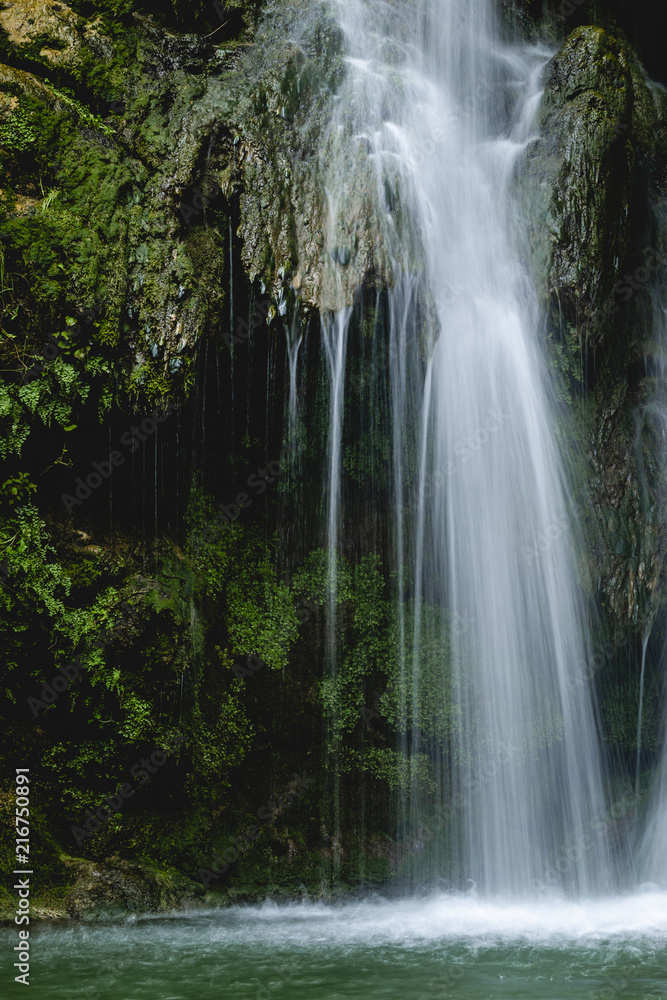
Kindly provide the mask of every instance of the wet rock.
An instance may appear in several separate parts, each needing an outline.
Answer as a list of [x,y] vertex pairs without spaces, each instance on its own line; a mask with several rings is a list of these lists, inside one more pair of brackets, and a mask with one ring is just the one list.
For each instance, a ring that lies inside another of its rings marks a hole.
[[608,334],[610,325],[602,314],[629,259],[635,229],[644,210],[646,191],[641,182],[641,163],[651,145],[656,117],[655,103],[634,56],[625,42],[598,27],[586,27],[575,30],[545,69],[540,138],[527,150],[524,172],[532,189],[532,241],[547,299],[576,323],[580,338],[594,351]]
[[585,576],[616,637],[632,628],[637,636],[655,614],[664,575],[665,538],[659,515],[661,491],[655,433],[649,428],[640,431],[644,409],[654,389],[641,373],[652,323],[649,271],[656,272],[656,254],[661,254],[648,206],[659,193],[666,163],[664,99],[659,89],[650,87],[631,47],[623,38],[601,28],[588,26],[576,29],[544,69],[540,138],[528,148],[517,183],[527,211],[531,259],[556,341],[582,358],[583,391],[588,393],[585,423],[581,427],[581,450],[587,457],[591,506],[586,516],[590,556]]
[[159,912],[196,905],[204,896],[204,887],[178,874],[167,873],[146,866],[126,861],[110,860],[103,863],[85,862],[76,862],[79,874],[77,882],[64,899],[64,909],[72,919],[111,919],[135,913]]
[[331,252],[331,258],[335,264],[337,264],[343,267],[347,266],[350,262],[351,258],[351,253],[348,247],[344,246],[340,247],[335,247]]
[[111,60],[114,46],[99,32],[99,21],[88,22],[65,5],[54,0],[9,0],[0,7],[0,27],[6,34],[8,41],[18,54],[40,59],[49,65],[70,69],[80,65],[85,51],[91,52],[99,58]]
[[[243,63],[247,82],[244,94],[231,113],[238,142],[241,191],[240,199],[244,265],[251,280],[260,279],[279,302],[289,295],[289,276],[297,271],[303,276],[297,303],[302,313],[335,310],[351,304],[359,287],[369,279],[378,287],[386,287],[392,280],[377,213],[375,165],[369,156],[370,143],[331,128],[333,110],[345,73],[341,32],[330,8],[298,0],[287,0],[269,11],[255,38],[255,47]],[[337,220],[328,217],[326,168],[333,158],[340,164],[341,177],[355,177],[338,206]],[[335,245],[334,261],[328,249]]]
[[38,77],[28,72],[8,66],[0,64],[0,115],[5,119],[16,110],[19,105],[19,99],[17,95],[21,93],[50,105],[57,111],[64,113],[67,107],[47,84],[43,83]]

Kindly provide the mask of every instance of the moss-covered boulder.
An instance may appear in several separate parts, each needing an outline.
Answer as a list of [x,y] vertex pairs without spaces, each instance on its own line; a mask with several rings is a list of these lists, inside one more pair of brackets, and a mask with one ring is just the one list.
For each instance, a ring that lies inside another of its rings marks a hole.
[[665,257],[656,211],[664,192],[667,158],[664,91],[649,82],[633,48],[618,30],[590,25],[575,29],[544,69],[539,138],[528,146],[517,182],[527,210],[532,256],[538,283],[560,359],[569,358],[561,373],[566,380],[576,368],[578,381],[570,399],[579,417],[580,443],[590,499],[584,514],[589,540],[587,574],[603,624],[600,629],[624,652],[606,657],[601,676],[612,675],[628,649],[620,643],[630,635],[633,657],[658,614],[665,590],[665,534],[662,513],[666,496],[659,425],[652,404],[656,387],[651,371],[659,371],[661,362],[646,362],[660,350],[653,341],[658,316],[651,290],[659,278]]
[[79,15],[68,6],[55,0],[13,0],[3,4],[0,10],[0,28],[4,41],[4,47],[18,58],[40,61],[52,67],[73,70],[82,66],[88,54],[110,63],[113,53],[113,46],[100,30],[100,20],[87,20]]
[[176,873],[161,870],[149,865],[111,859],[103,863],[76,862],[77,881],[63,901],[63,909],[72,919],[110,919],[125,916],[131,913],[161,912],[167,910],[194,906],[204,897],[204,887]]
[[645,213],[646,190],[644,162],[652,150],[657,112],[654,99],[635,57],[624,40],[598,27],[589,26],[575,30],[544,70],[540,137],[526,151],[525,171],[534,194],[532,236],[538,262],[537,267],[546,298],[576,326],[581,341],[594,351],[610,333],[609,308],[619,278],[623,273]]

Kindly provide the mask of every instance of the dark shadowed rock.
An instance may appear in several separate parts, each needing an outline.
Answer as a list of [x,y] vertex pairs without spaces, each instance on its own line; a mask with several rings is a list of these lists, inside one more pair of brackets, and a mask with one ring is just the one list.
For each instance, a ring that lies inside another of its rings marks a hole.
[[169,873],[131,862],[114,860],[101,863],[87,862],[77,862],[79,873],[78,880],[65,898],[63,906],[68,915],[74,919],[110,919],[135,913],[160,912],[172,909],[180,909],[196,905],[204,895],[203,887],[180,875]]

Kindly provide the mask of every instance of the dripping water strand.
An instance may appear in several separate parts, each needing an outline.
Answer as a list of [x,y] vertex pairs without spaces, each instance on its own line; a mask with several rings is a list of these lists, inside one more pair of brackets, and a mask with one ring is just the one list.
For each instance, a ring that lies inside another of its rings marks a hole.
[[[322,325],[323,342],[329,375],[330,399],[328,474],[327,531],[328,564],[327,569],[327,657],[329,673],[332,683],[336,683],[338,671],[337,639],[337,589],[340,504],[341,490],[341,459],[343,420],[343,407],[348,330],[351,310],[347,309],[337,315],[324,318]],[[340,812],[339,719],[335,715],[330,721],[330,734],[334,749],[332,765],[333,782],[334,838],[333,852],[334,870],[338,870],[340,863]]]
[[639,702],[637,732],[636,743],[637,741],[637,747],[635,773],[635,796],[639,797],[640,785],[641,763],[641,743],[643,719],[644,690],[645,678],[646,656],[648,643],[650,635],[650,629],[646,629],[643,634],[642,639],[642,650],[639,693]]

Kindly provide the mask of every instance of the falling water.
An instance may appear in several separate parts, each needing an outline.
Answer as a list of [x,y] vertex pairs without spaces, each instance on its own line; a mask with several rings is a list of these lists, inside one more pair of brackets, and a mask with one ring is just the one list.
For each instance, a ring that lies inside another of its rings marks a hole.
[[637,727],[637,736],[636,738],[637,746],[635,772],[635,793],[638,797],[640,790],[641,762],[641,745],[643,721],[643,714],[646,662],[646,658],[648,643],[650,636],[650,629],[645,629],[642,639],[642,651],[640,677],[638,718]]
[[[441,801],[457,803],[450,817],[453,859],[448,876],[490,894],[529,895],[545,885],[545,871],[561,873],[546,880],[583,893],[607,885],[608,861],[604,833],[583,849],[575,846],[604,802],[593,702],[587,685],[571,680],[587,656],[585,615],[577,584],[575,536],[557,525],[567,507],[568,486],[552,431],[555,421],[547,369],[538,339],[539,317],[533,290],[515,247],[516,206],[510,193],[514,165],[528,144],[539,97],[539,75],[548,53],[502,47],[487,0],[430,0],[413,4],[347,0],[337,6],[345,40],[347,74],[326,142],[330,282],[348,261],[340,247],[354,247],[358,171],[373,171],[377,251],[393,278],[389,314],[390,372],[393,428],[392,512],[401,604],[412,600],[415,615],[402,621],[405,727],[412,754],[429,752]],[[324,320],[323,335],[330,382],[328,529],[332,589],[340,513],[340,456],[349,306]],[[448,732],[428,741],[415,723],[422,697],[422,644],[434,631],[441,648],[442,684],[450,702]],[[534,540],[539,531],[549,531],[550,547],[538,554]],[[403,572],[408,553],[414,553],[412,571]],[[469,623],[463,632],[451,622]]]
[[[667,721],[663,710],[663,744],[661,758],[653,784],[647,814],[647,822],[639,854],[640,868],[645,879],[667,888]],[[652,311],[654,319],[654,342],[657,349],[653,362],[655,369],[655,388],[654,397],[646,408],[646,416],[653,428],[662,462],[663,476],[667,467],[667,301],[664,265],[662,271],[658,274],[656,283],[652,290]],[[667,201],[660,206],[659,220],[663,242],[667,232]],[[663,648],[660,666],[662,677],[667,676],[667,644]],[[663,679],[662,703],[667,704],[667,683]],[[667,522],[667,510],[662,510],[663,522]],[[643,650],[642,669],[643,675],[645,650]]]
[[[664,743],[661,762],[654,783],[646,828],[639,855],[641,871],[645,880],[658,885],[662,889],[667,888],[667,732],[663,732]],[[666,658],[663,653],[663,665]]]
[[287,409],[287,438],[289,446],[293,450],[297,448],[298,426],[298,399],[297,392],[298,388],[297,371],[299,352],[303,338],[303,332],[300,326],[298,312],[293,312],[289,319],[285,321],[285,329],[289,378],[289,389]]
[[[339,313],[325,318],[322,324],[322,333],[330,386],[330,432],[328,463],[328,512],[327,521],[328,569],[327,592],[327,661],[331,677],[335,681],[338,667],[337,656],[337,556],[340,521],[340,493],[345,367],[350,310],[346,309]],[[338,865],[338,846],[340,842],[339,776],[340,770],[335,739],[338,720],[332,719],[328,745],[334,746],[330,770],[333,777],[334,825],[335,864]]]

